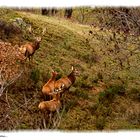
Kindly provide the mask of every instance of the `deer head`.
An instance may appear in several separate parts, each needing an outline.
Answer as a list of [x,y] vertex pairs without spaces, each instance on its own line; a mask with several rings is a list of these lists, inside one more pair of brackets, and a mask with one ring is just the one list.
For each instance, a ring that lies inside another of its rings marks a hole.
[[36,42],[40,43],[42,41],[42,37],[38,36],[40,37],[35,37]]
[[75,76],[79,76],[80,74],[80,73],[77,69],[72,66],[71,68],[72,72],[74,75]]

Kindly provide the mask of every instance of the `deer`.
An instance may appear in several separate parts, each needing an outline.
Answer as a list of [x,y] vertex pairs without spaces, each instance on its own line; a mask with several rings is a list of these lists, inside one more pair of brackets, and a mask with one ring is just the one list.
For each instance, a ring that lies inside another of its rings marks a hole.
[[[44,117],[43,122],[44,122],[44,126],[46,126],[45,120],[46,116],[45,114],[46,112],[48,116],[49,114],[49,122],[53,121],[52,120],[52,113],[56,112],[58,116],[59,119],[57,119],[57,123],[59,123],[57,125],[59,125],[61,118],[60,113],[59,115],[59,111],[61,107],[60,96],[59,92],[55,90],[54,92],[55,96],[53,96],[53,99],[49,101],[44,101],[40,102],[38,106],[39,110],[40,110],[44,113]],[[56,121],[55,123],[54,121],[53,125],[56,125]]]
[[77,78],[75,77],[79,75],[79,71],[72,66],[71,70],[72,70],[70,74],[68,76],[58,79],[60,80],[55,81],[55,85],[54,86],[56,91],[60,91],[58,92],[62,93],[67,90],[69,90],[69,89],[74,83],[76,79]]
[[[40,44],[42,40],[42,38],[46,32],[46,28],[43,28],[42,33],[42,35],[37,37],[35,37],[34,42],[28,42],[21,46],[20,46],[19,50],[23,53],[24,53],[25,57],[30,59],[29,60],[29,62],[32,57],[33,59],[33,56],[37,49],[38,50],[40,48]],[[30,25],[28,29],[28,30],[31,34],[32,30],[32,26]]]
[[43,111],[47,111],[52,112],[59,111],[60,107],[61,107],[60,96],[59,92],[55,91],[54,90],[54,95],[52,100],[46,101],[44,101],[40,102],[38,108]]
[[31,56],[32,58],[36,50],[38,50],[40,46],[40,42],[42,41],[42,37],[36,37],[34,42],[30,42],[26,43],[20,47],[20,51],[22,51],[27,59],[28,57],[30,62]]
[[48,81],[42,88],[42,91],[43,95],[48,95],[53,97],[54,93],[54,86],[56,79],[56,75],[57,77],[58,73],[54,71],[52,71],[52,76]]

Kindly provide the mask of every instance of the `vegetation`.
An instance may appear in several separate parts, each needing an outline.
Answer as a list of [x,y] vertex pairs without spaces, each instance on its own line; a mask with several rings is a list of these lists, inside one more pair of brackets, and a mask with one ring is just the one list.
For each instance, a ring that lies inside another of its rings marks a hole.
[[[95,130],[99,130],[140,129],[140,94],[139,90],[140,82],[140,73],[139,68],[140,64],[139,59],[140,55],[139,48],[139,34],[132,34],[132,28],[127,33],[124,27],[121,29],[116,29],[116,21],[111,27],[99,24],[103,20],[103,24],[111,22],[112,16],[114,13],[107,16],[110,9],[94,8],[81,8],[77,9],[73,8],[73,13],[71,19],[67,20],[61,17],[61,13],[65,10],[62,9],[56,13],[54,17],[41,15],[41,10],[37,9],[36,12],[27,12],[16,9],[2,9],[1,7],[0,12],[1,16],[0,21],[4,21],[11,24],[13,19],[18,18],[22,18],[25,23],[32,26],[32,33],[27,28],[19,27],[22,31],[15,36],[16,32],[12,31],[8,36],[2,31],[0,32],[1,36],[0,51],[0,65],[4,72],[0,71],[0,76],[6,75],[6,82],[9,81],[23,70],[22,74],[15,80],[7,86],[0,97],[0,130],[43,129],[76,130],[80,131]],[[61,98],[62,106],[60,110],[61,119],[58,120],[56,111],[50,119],[46,113],[41,112],[38,108],[39,103],[44,100],[41,91],[43,86],[51,76],[52,69],[58,73],[57,79],[67,75],[71,72],[71,66],[73,66],[80,71],[80,75],[77,77],[75,82],[69,90],[65,92]],[[40,48],[36,51],[33,57],[33,61],[24,60],[24,55],[20,53],[17,57],[15,52],[12,56],[8,53],[19,51],[18,47],[28,41],[33,41],[34,37],[40,36],[43,28],[46,28],[46,33],[42,36],[42,40],[40,44]],[[5,41],[11,44],[9,45],[3,45]],[[0,79],[0,89],[2,86],[2,79]],[[8,70],[4,69],[4,64],[6,64]],[[6,59],[1,59],[3,54]],[[22,61],[18,61],[19,58],[23,58]],[[12,67],[9,65],[12,61],[13,63]],[[127,10],[123,12],[127,15]],[[93,21],[97,21],[94,26]],[[131,19],[131,24],[134,25],[132,21]],[[10,48],[6,51],[5,53],[6,48]]]

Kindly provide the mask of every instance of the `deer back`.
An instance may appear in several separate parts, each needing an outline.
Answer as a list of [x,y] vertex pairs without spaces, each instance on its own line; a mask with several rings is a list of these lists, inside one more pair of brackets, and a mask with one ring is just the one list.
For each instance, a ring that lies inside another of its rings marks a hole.
[[55,89],[61,90],[66,89],[67,89],[71,86],[72,82],[70,81],[68,77],[63,77],[65,78],[61,78],[55,82]]
[[78,75],[79,75],[79,71],[78,70],[73,68],[73,65],[72,67],[72,71],[68,76],[61,78],[55,82],[55,89],[62,90],[62,92],[67,89],[69,89],[74,82],[75,82],[77,74]]
[[48,81],[43,87],[42,89],[42,93],[47,94],[52,93],[54,90],[54,83],[56,82],[52,81]]
[[26,52],[27,50],[29,54],[33,54],[34,52],[33,44],[31,43],[27,43],[29,44],[25,44],[26,50]]
[[60,100],[54,99],[53,99],[49,101],[43,101],[39,104],[38,108],[41,110],[47,110],[53,112],[60,108],[61,106]]
[[61,106],[60,100],[54,100],[51,102],[50,109],[49,107],[50,111],[54,111],[58,110]]

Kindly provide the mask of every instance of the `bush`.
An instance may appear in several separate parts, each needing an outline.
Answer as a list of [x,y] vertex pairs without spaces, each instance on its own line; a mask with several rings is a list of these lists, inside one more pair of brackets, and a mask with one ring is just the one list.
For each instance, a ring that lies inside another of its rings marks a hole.
[[136,100],[140,101],[140,89],[136,88],[132,88],[128,93],[128,96],[133,99]]
[[80,98],[87,99],[89,99],[87,90],[84,90],[80,88],[81,89],[77,88],[75,91],[75,95]]
[[40,72],[40,81],[41,79],[44,83],[48,81],[51,76],[51,74],[49,70],[42,70],[44,71]]
[[99,102],[103,102],[102,103],[106,101],[107,100],[108,101],[112,101],[116,95],[123,95],[125,92],[125,88],[122,86],[117,86],[119,85],[115,86],[111,86],[107,89],[99,94]]
[[112,92],[114,92],[116,94],[120,95],[124,95],[125,93],[125,87],[122,85],[113,85],[115,86],[111,86]]
[[[78,82],[75,83],[76,88],[77,87],[84,88],[88,89],[86,88],[91,88],[92,87],[92,83],[87,79],[86,80],[82,77],[80,78],[78,78]],[[86,79],[86,76],[85,77]]]
[[77,105],[77,101],[78,100],[75,99],[67,101],[67,102],[65,106],[65,112],[68,112],[68,110],[76,106]]
[[98,103],[96,104],[94,110],[95,108],[95,114],[98,118],[98,116],[102,116],[106,118],[107,117],[111,114],[112,110],[111,106],[110,105],[110,104],[105,105],[103,104]]
[[104,91],[99,94],[99,101],[100,103],[104,103],[110,101],[112,101],[113,100],[115,95],[114,92],[113,92],[110,90],[106,91]]
[[33,69],[31,72],[30,78],[36,83],[39,81],[40,77],[40,73],[39,69]]

